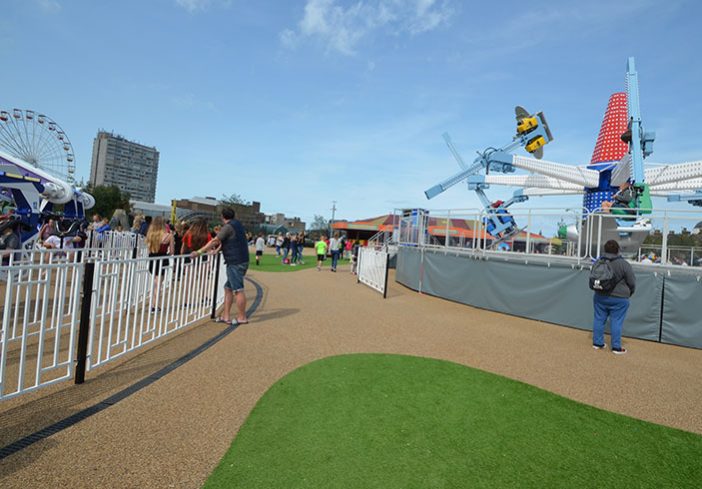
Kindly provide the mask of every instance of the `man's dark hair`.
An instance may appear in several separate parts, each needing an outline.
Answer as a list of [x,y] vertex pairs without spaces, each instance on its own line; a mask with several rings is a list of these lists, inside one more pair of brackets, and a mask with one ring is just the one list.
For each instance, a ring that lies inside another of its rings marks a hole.
[[225,219],[230,220],[235,218],[235,212],[232,208],[228,207],[224,207],[221,212],[221,216]]
[[620,249],[619,244],[614,240],[610,240],[605,243],[604,247],[604,251],[607,253],[614,254],[618,254]]
[[145,222],[150,224],[152,221],[152,216],[148,215],[146,216],[145,216],[144,220]]

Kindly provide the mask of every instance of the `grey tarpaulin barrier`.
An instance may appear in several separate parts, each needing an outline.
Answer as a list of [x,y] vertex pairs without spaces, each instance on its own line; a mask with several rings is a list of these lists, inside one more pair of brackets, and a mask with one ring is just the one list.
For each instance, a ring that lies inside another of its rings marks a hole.
[[661,341],[667,343],[702,348],[702,283],[694,276],[681,275],[665,276],[665,287],[662,323]]
[[[421,281],[421,291],[465,304],[509,314],[588,330],[592,330],[592,291],[587,287],[588,269],[581,270],[567,265],[528,264],[498,259],[483,260],[431,251],[400,247],[396,280],[417,291]],[[624,336],[658,341],[661,329],[661,309],[664,277],[651,271],[636,271],[637,289],[633,297],[624,327]],[[683,338],[675,343],[687,346],[696,346]],[[697,326],[697,335],[702,334],[702,327]],[[699,293],[702,300],[702,289]]]
[[[404,285],[415,290],[419,290],[419,277],[421,261],[421,254],[419,248],[399,247],[397,258],[396,280]],[[408,250],[413,251],[412,253],[404,252]]]

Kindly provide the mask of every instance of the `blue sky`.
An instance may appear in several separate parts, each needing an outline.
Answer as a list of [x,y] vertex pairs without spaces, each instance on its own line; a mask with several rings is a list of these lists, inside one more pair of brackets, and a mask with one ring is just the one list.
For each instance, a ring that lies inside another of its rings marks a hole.
[[[238,193],[247,199],[261,201],[264,213],[282,212],[311,221],[314,214],[329,216],[332,200],[337,200],[337,218],[355,219],[383,214],[396,207],[475,208],[478,200],[461,185],[427,203],[422,191],[458,170],[440,135],[448,131],[465,159],[472,160],[476,150],[508,144],[514,131],[514,105],[545,111],[555,139],[545,150],[547,160],[583,164],[589,161],[609,94],[622,90],[627,56],[636,56],[640,79],[642,112],[646,128],[658,132],[652,162],[676,162],[702,158],[698,121],[702,108],[701,32],[702,4],[693,1],[469,2],[454,0],[302,0],[298,1],[180,0],[123,0],[116,2],[85,0],[1,0],[0,35],[0,107],[34,109],[55,118],[70,136],[76,152],[78,176],[88,178],[93,137],[100,127],[161,150],[157,202],[166,204],[173,198]],[[577,205],[578,196],[565,199],[534,199],[530,206]],[[512,190],[498,187],[489,190],[491,198],[507,198]]]

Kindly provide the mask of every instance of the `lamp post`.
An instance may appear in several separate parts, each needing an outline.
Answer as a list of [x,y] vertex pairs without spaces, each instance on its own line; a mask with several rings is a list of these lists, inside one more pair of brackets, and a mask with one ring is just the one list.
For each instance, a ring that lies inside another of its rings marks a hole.
[[337,201],[333,201],[333,205],[331,209],[332,213],[332,216],[329,225],[329,238],[331,239],[333,231],[333,226],[335,217],[336,205],[335,205]]

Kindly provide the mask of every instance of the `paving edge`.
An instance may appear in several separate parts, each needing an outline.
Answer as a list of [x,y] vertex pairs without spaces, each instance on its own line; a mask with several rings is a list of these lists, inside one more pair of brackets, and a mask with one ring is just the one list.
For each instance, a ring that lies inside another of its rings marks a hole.
[[[0,449],[0,461],[28,447],[33,444],[74,425],[96,414],[141,390],[197,356],[237,329],[238,325],[231,325],[201,345],[154,373],[136,382],[107,398],[74,414],[18,440]],[[253,315],[261,303],[263,296],[263,290],[260,284],[246,276],[246,280],[253,284],[256,289],[256,297],[247,311],[247,316]]]

